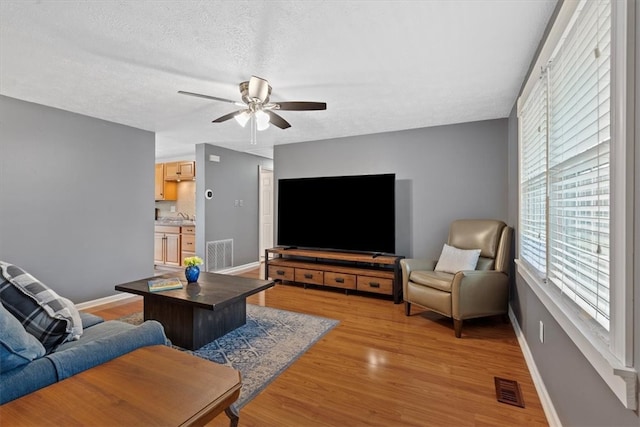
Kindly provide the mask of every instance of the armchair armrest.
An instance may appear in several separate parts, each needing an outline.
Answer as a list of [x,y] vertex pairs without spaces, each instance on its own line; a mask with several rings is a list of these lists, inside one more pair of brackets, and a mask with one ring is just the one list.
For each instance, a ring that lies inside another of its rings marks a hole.
[[402,271],[403,293],[405,299],[408,294],[407,287],[409,277],[412,271],[433,271],[437,263],[437,260],[415,259],[401,259],[400,264]]
[[401,259],[400,264],[402,268],[403,274],[406,273],[410,274],[411,271],[425,270],[429,271],[433,271],[437,263],[437,260],[415,259]]
[[459,320],[506,313],[508,305],[509,286],[509,282],[507,274],[496,270],[484,271],[472,270],[474,271],[462,271],[455,274],[452,286],[452,318]]

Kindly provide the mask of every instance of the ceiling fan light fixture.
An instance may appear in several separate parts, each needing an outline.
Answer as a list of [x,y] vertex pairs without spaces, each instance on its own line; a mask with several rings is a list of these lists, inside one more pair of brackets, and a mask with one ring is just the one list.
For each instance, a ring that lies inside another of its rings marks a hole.
[[251,116],[250,115],[247,111],[241,111],[241,112],[235,115],[234,118],[242,127],[245,127]]
[[[271,87],[267,80],[261,78],[256,76],[252,76],[249,81],[247,87],[247,97],[254,101],[258,101],[261,103],[266,103],[271,92]],[[242,93],[242,86],[241,91]]]
[[255,113],[257,129],[259,131],[266,130],[269,126],[270,116],[261,110],[259,110],[255,112]]

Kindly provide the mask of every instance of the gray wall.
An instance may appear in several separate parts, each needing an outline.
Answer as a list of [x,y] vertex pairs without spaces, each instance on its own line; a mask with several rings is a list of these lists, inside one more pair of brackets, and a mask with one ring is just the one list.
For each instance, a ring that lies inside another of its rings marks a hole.
[[[259,205],[258,201],[259,191],[259,166],[269,169],[273,169],[273,160],[208,144],[197,144],[196,149],[196,163],[197,167],[196,184],[196,248],[197,254],[205,260],[205,248],[206,242],[225,239],[234,239],[234,267],[258,261],[259,243],[258,237]],[[212,200],[205,200],[204,193],[206,189],[212,189],[214,194]],[[210,155],[220,156],[220,162],[213,162],[208,159]],[[235,206],[235,200],[243,200],[243,206]]]
[[[511,305],[557,413],[563,425],[568,426],[640,426],[640,419],[638,413],[625,408],[565,332],[561,328],[520,275],[516,275],[516,282],[511,295]],[[635,78],[636,117],[635,124],[635,182],[636,194],[635,205],[634,272],[635,276],[633,292],[635,296],[633,309],[635,338],[634,343],[634,365],[637,369],[640,365],[640,229],[638,222],[640,207],[640,199],[637,195],[640,187],[640,124],[640,67],[637,67]],[[509,178],[517,180],[518,160],[517,121],[515,106],[509,118]],[[516,225],[518,213],[518,195],[510,183],[508,216]],[[540,320],[544,323],[544,343],[540,343],[538,337]],[[636,57],[640,59],[640,32],[636,32]],[[640,22],[640,8],[636,8],[636,28]]]
[[396,173],[396,253],[410,257],[437,258],[446,239],[450,221],[462,218],[493,218],[507,221],[507,119],[501,119],[436,127],[275,146],[274,153],[274,179],[305,177],[387,173]]
[[77,303],[115,294],[114,285],[153,274],[154,142],[154,133],[11,98],[0,96],[0,259],[21,266],[60,294]]

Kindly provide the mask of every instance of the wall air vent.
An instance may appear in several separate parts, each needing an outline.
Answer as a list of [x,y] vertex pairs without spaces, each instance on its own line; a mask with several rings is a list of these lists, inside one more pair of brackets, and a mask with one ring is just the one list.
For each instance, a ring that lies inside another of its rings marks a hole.
[[234,266],[233,265],[233,239],[228,239],[224,240],[212,241],[206,243],[206,263],[205,267],[207,272],[213,272]]

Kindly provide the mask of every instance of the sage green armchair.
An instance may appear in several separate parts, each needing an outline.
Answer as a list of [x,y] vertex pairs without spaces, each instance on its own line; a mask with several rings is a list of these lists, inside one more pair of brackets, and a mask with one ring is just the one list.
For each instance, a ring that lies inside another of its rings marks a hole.
[[509,282],[508,273],[509,269],[512,228],[507,226],[504,222],[496,220],[458,220],[451,223],[447,244],[459,249],[480,249],[480,256],[475,270],[458,271],[453,274],[435,270],[438,260],[405,259],[401,260],[405,314],[409,317],[412,303],[418,305],[453,319],[456,338],[461,338],[463,320],[468,319],[502,314],[506,315],[508,308]]

